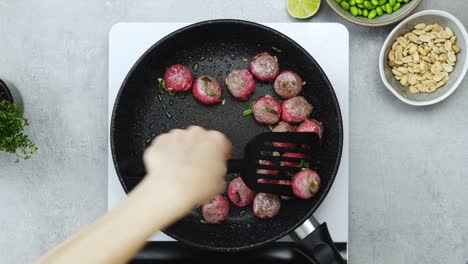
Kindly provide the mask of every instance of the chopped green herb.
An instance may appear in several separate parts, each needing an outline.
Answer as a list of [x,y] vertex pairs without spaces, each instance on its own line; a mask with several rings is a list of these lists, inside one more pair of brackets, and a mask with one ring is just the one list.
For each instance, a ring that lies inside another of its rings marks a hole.
[[164,93],[166,91],[166,87],[165,82],[163,78],[158,78],[158,85],[159,91],[160,93]]
[[206,86],[207,85],[210,83],[211,83],[211,79],[210,78],[205,76],[206,77],[202,77],[202,80]]
[[200,223],[205,224],[209,224],[209,222],[205,221],[207,220],[202,219],[201,218]]
[[279,113],[275,110],[271,108],[267,107],[266,106],[265,110],[270,113],[274,114],[278,114]]
[[270,131],[273,131],[273,126],[269,125],[268,128]]
[[211,97],[215,97],[218,95],[216,93],[207,89],[205,89],[205,93],[209,96]]
[[240,195],[238,191],[235,192],[236,198],[236,202],[240,202],[241,200],[241,199]]
[[199,68],[199,64],[197,63],[195,63],[192,67],[192,68],[194,72],[198,72]]
[[186,97],[187,93],[188,92],[179,92],[181,93],[177,93],[176,96],[177,98],[184,99]]
[[272,46],[272,49],[277,52],[280,53],[282,52],[282,50],[274,46]]
[[303,160],[301,160],[300,165],[301,168],[306,169],[310,168],[310,166],[309,162],[307,162]]
[[248,109],[244,111],[243,112],[243,116],[248,116],[253,114],[253,110],[252,109]]

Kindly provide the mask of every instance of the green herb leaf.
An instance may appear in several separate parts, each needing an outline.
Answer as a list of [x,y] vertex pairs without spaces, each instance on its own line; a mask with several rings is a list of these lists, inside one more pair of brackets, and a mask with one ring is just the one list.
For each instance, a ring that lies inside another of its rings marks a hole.
[[194,72],[198,72],[199,68],[199,64],[198,63],[194,63],[196,64],[193,64],[192,68]]
[[275,110],[271,108],[267,107],[266,106],[265,110],[270,113],[277,114],[279,113]]
[[205,224],[209,224],[209,222],[205,221],[207,220],[202,219],[201,218],[200,223]]
[[236,198],[236,202],[240,202],[241,200],[241,199],[240,195],[238,191],[235,192]]
[[158,78],[158,83],[159,93],[161,93],[161,94],[165,92],[166,91],[166,87],[165,82],[163,78]]
[[202,76],[202,81],[203,81],[205,85],[209,85],[211,83],[211,79],[208,77],[204,76],[203,78]]
[[243,111],[243,116],[248,116],[253,114],[253,110],[252,109],[248,109]]
[[21,113],[18,107],[14,104],[8,101],[2,101],[0,104],[0,151],[4,151],[16,155],[16,163],[21,159],[25,160],[30,158],[32,154],[36,153],[38,149],[37,147],[24,132],[24,128],[29,124],[27,119],[21,116]]
[[282,50],[274,46],[272,46],[272,49],[277,52],[280,53],[282,52]]
[[205,93],[209,96],[211,97],[215,97],[218,95],[216,93],[207,89],[205,89]]
[[303,160],[302,159],[299,166],[304,169],[309,169],[310,167],[310,166],[309,162],[307,162]]

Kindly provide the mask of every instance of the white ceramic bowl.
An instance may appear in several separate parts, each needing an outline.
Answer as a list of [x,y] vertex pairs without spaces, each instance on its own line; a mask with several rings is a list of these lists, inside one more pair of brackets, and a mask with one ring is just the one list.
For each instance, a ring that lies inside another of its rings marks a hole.
[[[426,10],[415,14],[409,17],[396,26],[387,38],[381,50],[379,62],[380,75],[386,87],[398,98],[402,101],[410,105],[421,106],[429,105],[437,103],[445,99],[455,91],[462,81],[468,69],[468,35],[466,29],[460,21],[452,15],[446,12],[437,10]],[[402,86],[399,81],[395,79],[388,64],[388,54],[394,41],[400,36],[412,30],[415,25],[420,23],[431,24],[437,23],[444,27],[449,27],[453,31],[457,38],[457,45],[462,49],[457,55],[457,62],[454,70],[450,75],[450,80],[443,86],[433,93],[424,93],[412,94],[407,87]]]

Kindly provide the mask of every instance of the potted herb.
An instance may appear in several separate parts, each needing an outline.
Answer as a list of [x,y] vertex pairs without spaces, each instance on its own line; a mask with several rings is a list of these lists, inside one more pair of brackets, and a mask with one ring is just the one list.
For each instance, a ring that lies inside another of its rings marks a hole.
[[24,128],[28,125],[28,120],[22,116],[23,108],[21,97],[15,88],[10,84],[0,79],[0,151],[14,154],[17,158],[16,163],[21,159],[28,159],[37,151],[37,147],[24,132]]

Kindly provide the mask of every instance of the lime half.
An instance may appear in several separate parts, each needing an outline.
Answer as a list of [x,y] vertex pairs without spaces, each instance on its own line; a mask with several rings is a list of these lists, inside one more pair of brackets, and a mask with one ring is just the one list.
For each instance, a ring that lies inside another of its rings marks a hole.
[[303,19],[311,17],[316,14],[316,13],[319,9],[321,1],[322,0],[287,0],[287,6],[288,12],[292,17],[300,19]]

